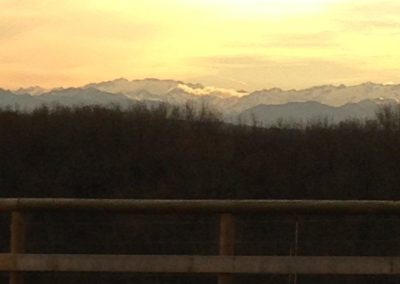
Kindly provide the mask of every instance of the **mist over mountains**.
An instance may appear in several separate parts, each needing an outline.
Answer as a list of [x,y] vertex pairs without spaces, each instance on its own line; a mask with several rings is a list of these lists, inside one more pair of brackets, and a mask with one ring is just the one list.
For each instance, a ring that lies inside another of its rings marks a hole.
[[260,123],[267,124],[274,123],[279,120],[296,122],[322,118],[337,122],[352,118],[367,119],[373,117],[378,106],[384,104],[394,104],[400,102],[400,85],[391,85],[375,84],[370,82],[354,86],[338,86],[326,85],[300,90],[284,90],[276,88],[250,92],[204,86],[200,84],[185,83],[180,81],[152,79],[137,80],[118,79],[110,81],[90,84],[76,88],[60,88],[49,90],[38,87],[23,88],[16,90],[8,90],[0,89],[0,107],[17,108],[24,111],[30,111],[43,105],[51,106],[58,105],[71,106],[94,105],[118,105],[122,107],[127,107],[140,103],[151,105],[165,103],[172,105],[182,105],[190,104],[195,107],[205,106],[221,114],[226,121],[250,123],[256,120]]

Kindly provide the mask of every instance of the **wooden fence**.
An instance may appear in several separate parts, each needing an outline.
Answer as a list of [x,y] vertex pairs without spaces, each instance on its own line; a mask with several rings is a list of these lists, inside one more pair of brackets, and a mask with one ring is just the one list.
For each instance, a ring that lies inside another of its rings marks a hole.
[[[10,273],[10,284],[23,284],[23,272],[105,272],[156,273],[217,274],[220,284],[228,284],[233,283],[235,274],[327,274],[400,275],[400,257],[342,257],[312,256],[234,256],[235,232],[235,214],[313,214],[317,215],[358,214],[400,214],[400,202],[394,201],[305,201],[267,200],[133,200],[79,199],[0,199],[0,213],[11,213],[11,228],[10,253],[0,254],[0,271]],[[192,255],[109,255],[25,254],[25,244],[26,240],[25,227],[25,213],[36,212],[103,212],[149,214],[199,214],[203,215],[220,214],[219,255],[206,256]]]

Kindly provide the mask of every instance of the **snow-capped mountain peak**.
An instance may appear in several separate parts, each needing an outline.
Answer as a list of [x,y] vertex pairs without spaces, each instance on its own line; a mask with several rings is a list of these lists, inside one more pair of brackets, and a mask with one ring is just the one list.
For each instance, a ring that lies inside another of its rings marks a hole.
[[48,90],[40,87],[38,86],[34,86],[26,88],[21,88],[11,91],[15,94],[22,95],[26,95],[36,96],[41,95],[47,92],[48,92]]
[[[93,83],[77,88],[57,88],[49,91],[39,87],[22,88],[15,91],[6,91],[0,92],[0,107],[20,105],[29,110],[43,104],[55,103],[68,105],[103,104],[101,105],[113,104],[130,105],[139,101],[143,102],[158,103],[163,102],[175,105],[182,105],[189,103],[196,105],[206,105],[228,117],[233,117],[245,113],[257,112],[260,117],[271,117],[268,113],[274,112],[275,116],[286,115],[295,111],[306,117],[305,113],[333,114],[342,118],[349,109],[361,117],[362,114],[370,115],[374,113],[373,108],[386,103],[392,104],[400,102],[400,85],[392,84],[377,84],[369,82],[352,86],[338,85],[322,85],[300,90],[285,90],[277,88],[264,89],[250,93],[243,91],[206,86],[196,83],[190,83],[174,80],[163,80],[151,78],[140,80],[129,80],[122,78],[115,80]],[[265,116],[259,112],[266,112]]]

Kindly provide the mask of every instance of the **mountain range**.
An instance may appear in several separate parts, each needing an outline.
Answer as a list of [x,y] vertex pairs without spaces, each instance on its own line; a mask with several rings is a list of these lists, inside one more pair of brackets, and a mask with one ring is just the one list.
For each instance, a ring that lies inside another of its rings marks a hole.
[[74,88],[58,88],[49,90],[39,87],[22,88],[15,90],[0,89],[0,107],[9,107],[27,111],[32,110],[43,105],[64,105],[68,106],[83,105],[118,105],[126,107],[139,103],[153,104],[164,103],[175,105],[184,105],[189,103],[196,107],[204,105],[215,111],[221,113],[225,120],[232,122],[240,121],[244,123],[251,123],[255,120],[264,124],[274,123],[279,120],[292,121],[306,121],[318,118],[327,118],[335,122],[341,121],[351,118],[369,119],[373,117],[378,106],[384,104],[395,104],[400,102],[400,85],[392,85],[376,84],[370,82],[353,86],[339,85],[341,86],[326,85],[300,90],[284,90],[276,88],[250,92],[204,86],[200,84],[193,84],[180,81],[152,79],[135,80],[120,79],[90,84]]

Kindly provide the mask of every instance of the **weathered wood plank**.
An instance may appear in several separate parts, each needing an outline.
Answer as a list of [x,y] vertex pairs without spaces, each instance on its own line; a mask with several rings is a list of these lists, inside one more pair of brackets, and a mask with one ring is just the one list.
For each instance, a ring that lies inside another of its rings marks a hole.
[[[12,254],[21,254],[25,252],[25,243],[26,231],[25,218],[24,213],[20,212],[13,211],[11,215],[11,230],[10,249]],[[22,272],[11,272],[9,276],[9,284],[24,284],[24,276]]]
[[36,255],[29,254],[23,255],[0,254],[0,271],[35,272],[120,272],[143,273],[194,273],[217,274],[319,274],[356,275],[381,275],[400,274],[400,258],[396,257],[289,257],[267,256],[208,256],[144,255]]
[[223,213],[272,213],[283,214],[287,213],[302,214],[400,214],[400,201],[346,201],[312,200],[137,200],[115,199],[73,199],[29,198],[19,198],[15,199],[0,199],[0,211],[83,211],[94,212],[99,211],[141,213],[200,213],[204,214]]
[[[235,253],[235,217],[231,214],[221,214],[220,219],[220,231],[219,254],[222,256],[233,256]],[[218,277],[218,284],[234,284],[234,278],[232,274],[220,274]]]
[[219,254],[225,256],[233,256],[235,253],[235,219],[233,215],[231,214],[222,214],[220,217],[220,232],[219,237],[220,235],[219,250]]
[[24,213],[18,212],[12,212],[11,217],[11,221],[10,230],[11,234],[10,245],[11,253],[16,254],[25,252],[25,239],[26,235],[25,228],[26,226]]

